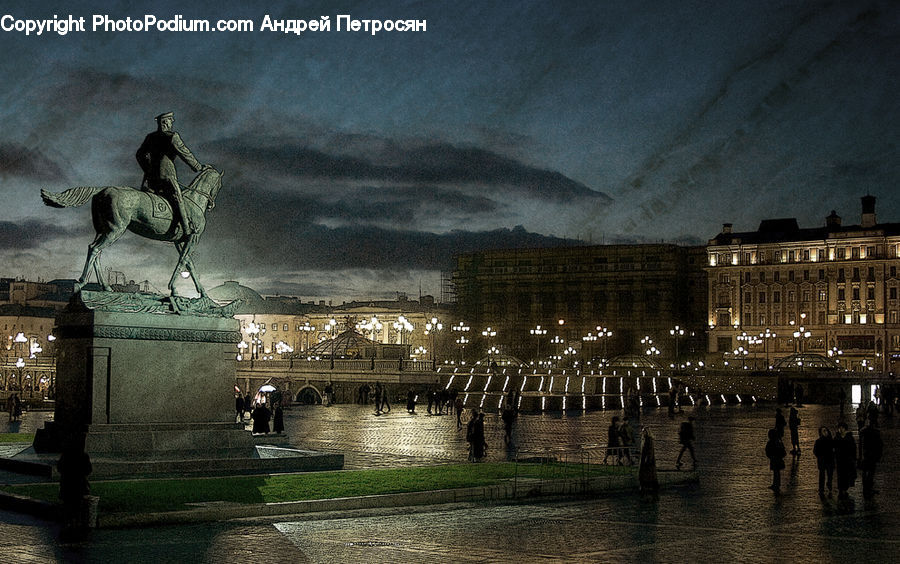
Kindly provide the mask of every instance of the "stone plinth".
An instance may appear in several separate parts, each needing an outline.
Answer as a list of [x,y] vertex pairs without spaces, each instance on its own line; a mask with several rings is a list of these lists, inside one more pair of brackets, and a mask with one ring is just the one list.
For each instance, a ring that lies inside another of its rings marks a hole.
[[153,423],[232,422],[235,345],[240,339],[239,324],[234,318],[225,318],[145,313],[129,313],[83,310],[71,306],[57,318],[57,390],[56,421],[61,425],[139,424]]

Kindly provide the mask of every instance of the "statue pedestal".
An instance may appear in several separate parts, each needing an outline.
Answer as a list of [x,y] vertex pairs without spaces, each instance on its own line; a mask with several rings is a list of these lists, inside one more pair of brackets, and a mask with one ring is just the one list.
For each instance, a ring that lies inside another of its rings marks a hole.
[[[231,317],[112,311],[90,308],[77,293],[68,307],[57,318],[57,363],[55,419],[37,432],[33,447],[36,453],[57,453],[77,432],[86,432],[85,449],[93,460],[94,476],[171,475],[276,472],[342,468],[343,455],[326,455],[287,448],[277,458],[255,444],[253,436],[234,420],[234,388],[237,347],[240,337],[238,321]],[[273,437],[266,442],[285,443],[284,437]]]

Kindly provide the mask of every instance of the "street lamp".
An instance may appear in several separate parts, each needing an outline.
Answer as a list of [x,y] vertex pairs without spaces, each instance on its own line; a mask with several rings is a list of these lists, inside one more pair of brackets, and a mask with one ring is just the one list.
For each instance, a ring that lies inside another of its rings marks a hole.
[[598,339],[600,339],[602,343],[602,350],[603,362],[605,363],[607,359],[608,351],[607,352],[608,344],[608,340],[612,337],[613,333],[612,331],[605,327],[599,325],[596,327],[597,335]]
[[434,369],[436,367],[435,346],[435,332],[443,330],[443,325],[436,317],[432,317],[430,321],[425,324],[425,335],[431,335],[432,363]]
[[834,345],[832,348],[827,351],[828,357],[833,359],[836,364],[840,367],[840,357],[844,352]]
[[535,328],[529,330],[529,333],[536,338],[536,352],[532,364],[534,366],[539,362],[540,356],[540,343],[543,336],[547,334],[547,329],[542,328],[542,326],[538,324]]
[[562,360],[561,349],[561,344],[565,343],[565,339],[557,335],[549,342],[556,345],[556,353],[553,358],[555,360],[558,362]]
[[767,372],[770,368],[769,359],[769,350],[768,343],[770,339],[775,339],[777,336],[775,332],[770,331],[770,329],[766,327],[765,331],[759,334],[759,338],[763,340],[766,359],[766,368]]
[[675,367],[677,368],[679,363],[679,355],[678,351],[679,343],[679,337],[682,337],[685,333],[684,329],[678,325],[674,325],[676,326],[668,331],[673,338],[674,342],[674,349],[675,353],[674,360]]
[[599,337],[590,332],[585,336],[581,338],[588,346],[587,350],[588,354],[588,359],[586,364],[589,364],[592,359],[593,355],[593,343],[597,341]]
[[334,369],[335,343],[335,331],[337,322],[332,316],[326,324],[326,328],[331,336],[331,345],[330,364],[330,368]]
[[307,320],[303,325],[298,328],[304,333],[304,341],[305,345],[304,350],[308,350],[309,346],[309,336],[310,332],[315,331],[316,327],[311,325]]
[[405,333],[411,332],[414,328],[412,324],[406,319],[404,315],[399,315],[397,321],[393,323],[393,328],[398,332],[400,339],[400,345],[406,344]]
[[237,345],[239,352],[236,357],[237,361],[242,361],[244,357],[244,350],[250,346],[245,342],[242,339]]
[[451,327],[452,331],[461,333],[460,337],[455,340],[456,344],[460,347],[460,356],[459,358],[460,364],[464,364],[464,352],[465,346],[470,340],[466,338],[465,334],[470,331],[470,327],[461,321]]
[[258,359],[259,347],[260,339],[259,341],[258,336],[262,331],[264,334],[264,330],[261,330],[260,326],[251,320],[245,329],[248,336],[250,352],[250,359],[253,360]]

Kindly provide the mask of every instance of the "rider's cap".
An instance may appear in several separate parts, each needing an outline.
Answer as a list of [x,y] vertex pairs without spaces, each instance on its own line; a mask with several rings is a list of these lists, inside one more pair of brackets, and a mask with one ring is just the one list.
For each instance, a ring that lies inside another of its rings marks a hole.
[[159,115],[154,118],[158,121],[161,121],[162,119],[169,118],[174,118],[174,112],[166,112]]

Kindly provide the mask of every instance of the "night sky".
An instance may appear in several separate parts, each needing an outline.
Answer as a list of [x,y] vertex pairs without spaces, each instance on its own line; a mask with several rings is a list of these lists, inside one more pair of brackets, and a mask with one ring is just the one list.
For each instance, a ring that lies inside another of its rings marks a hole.
[[[439,292],[439,271],[452,269],[454,253],[485,248],[593,243],[672,241],[702,245],[730,221],[737,231],[754,230],[763,218],[797,217],[802,226],[819,226],[833,208],[849,223],[859,222],[859,196],[876,194],[880,221],[900,221],[898,138],[900,131],[900,6],[898,2],[755,1],[711,2],[622,2],[286,2],[248,8],[245,2],[61,3],[4,1],[0,12],[20,19],[86,16],[89,31],[62,36],[0,31],[0,188],[0,275],[47,279],[78,277],[93,233],[88,207],[62,210],[42,206],[39,189],[58,191],[74,186],[139,185],[142,175],[133,155],[160,112],[175,111],[175,127],[198,159],[225,171],[224,185],[194,259],[207,288],[232,279],[268,293],[337,300]],[[177,258],[173,247],[127,235],[103,255],[102,265],[163,290]],[[254,20],[255,32],[91,32],[93,13],[120,19],[143,16]],[[426,32],[337,32],[338,13],[358,19],[427,19]],[[259,29],[266,13],[278,20],[331,18],[333,31],[284,34]],[[180,181],[188,183],[193,174],[180,162]]]

